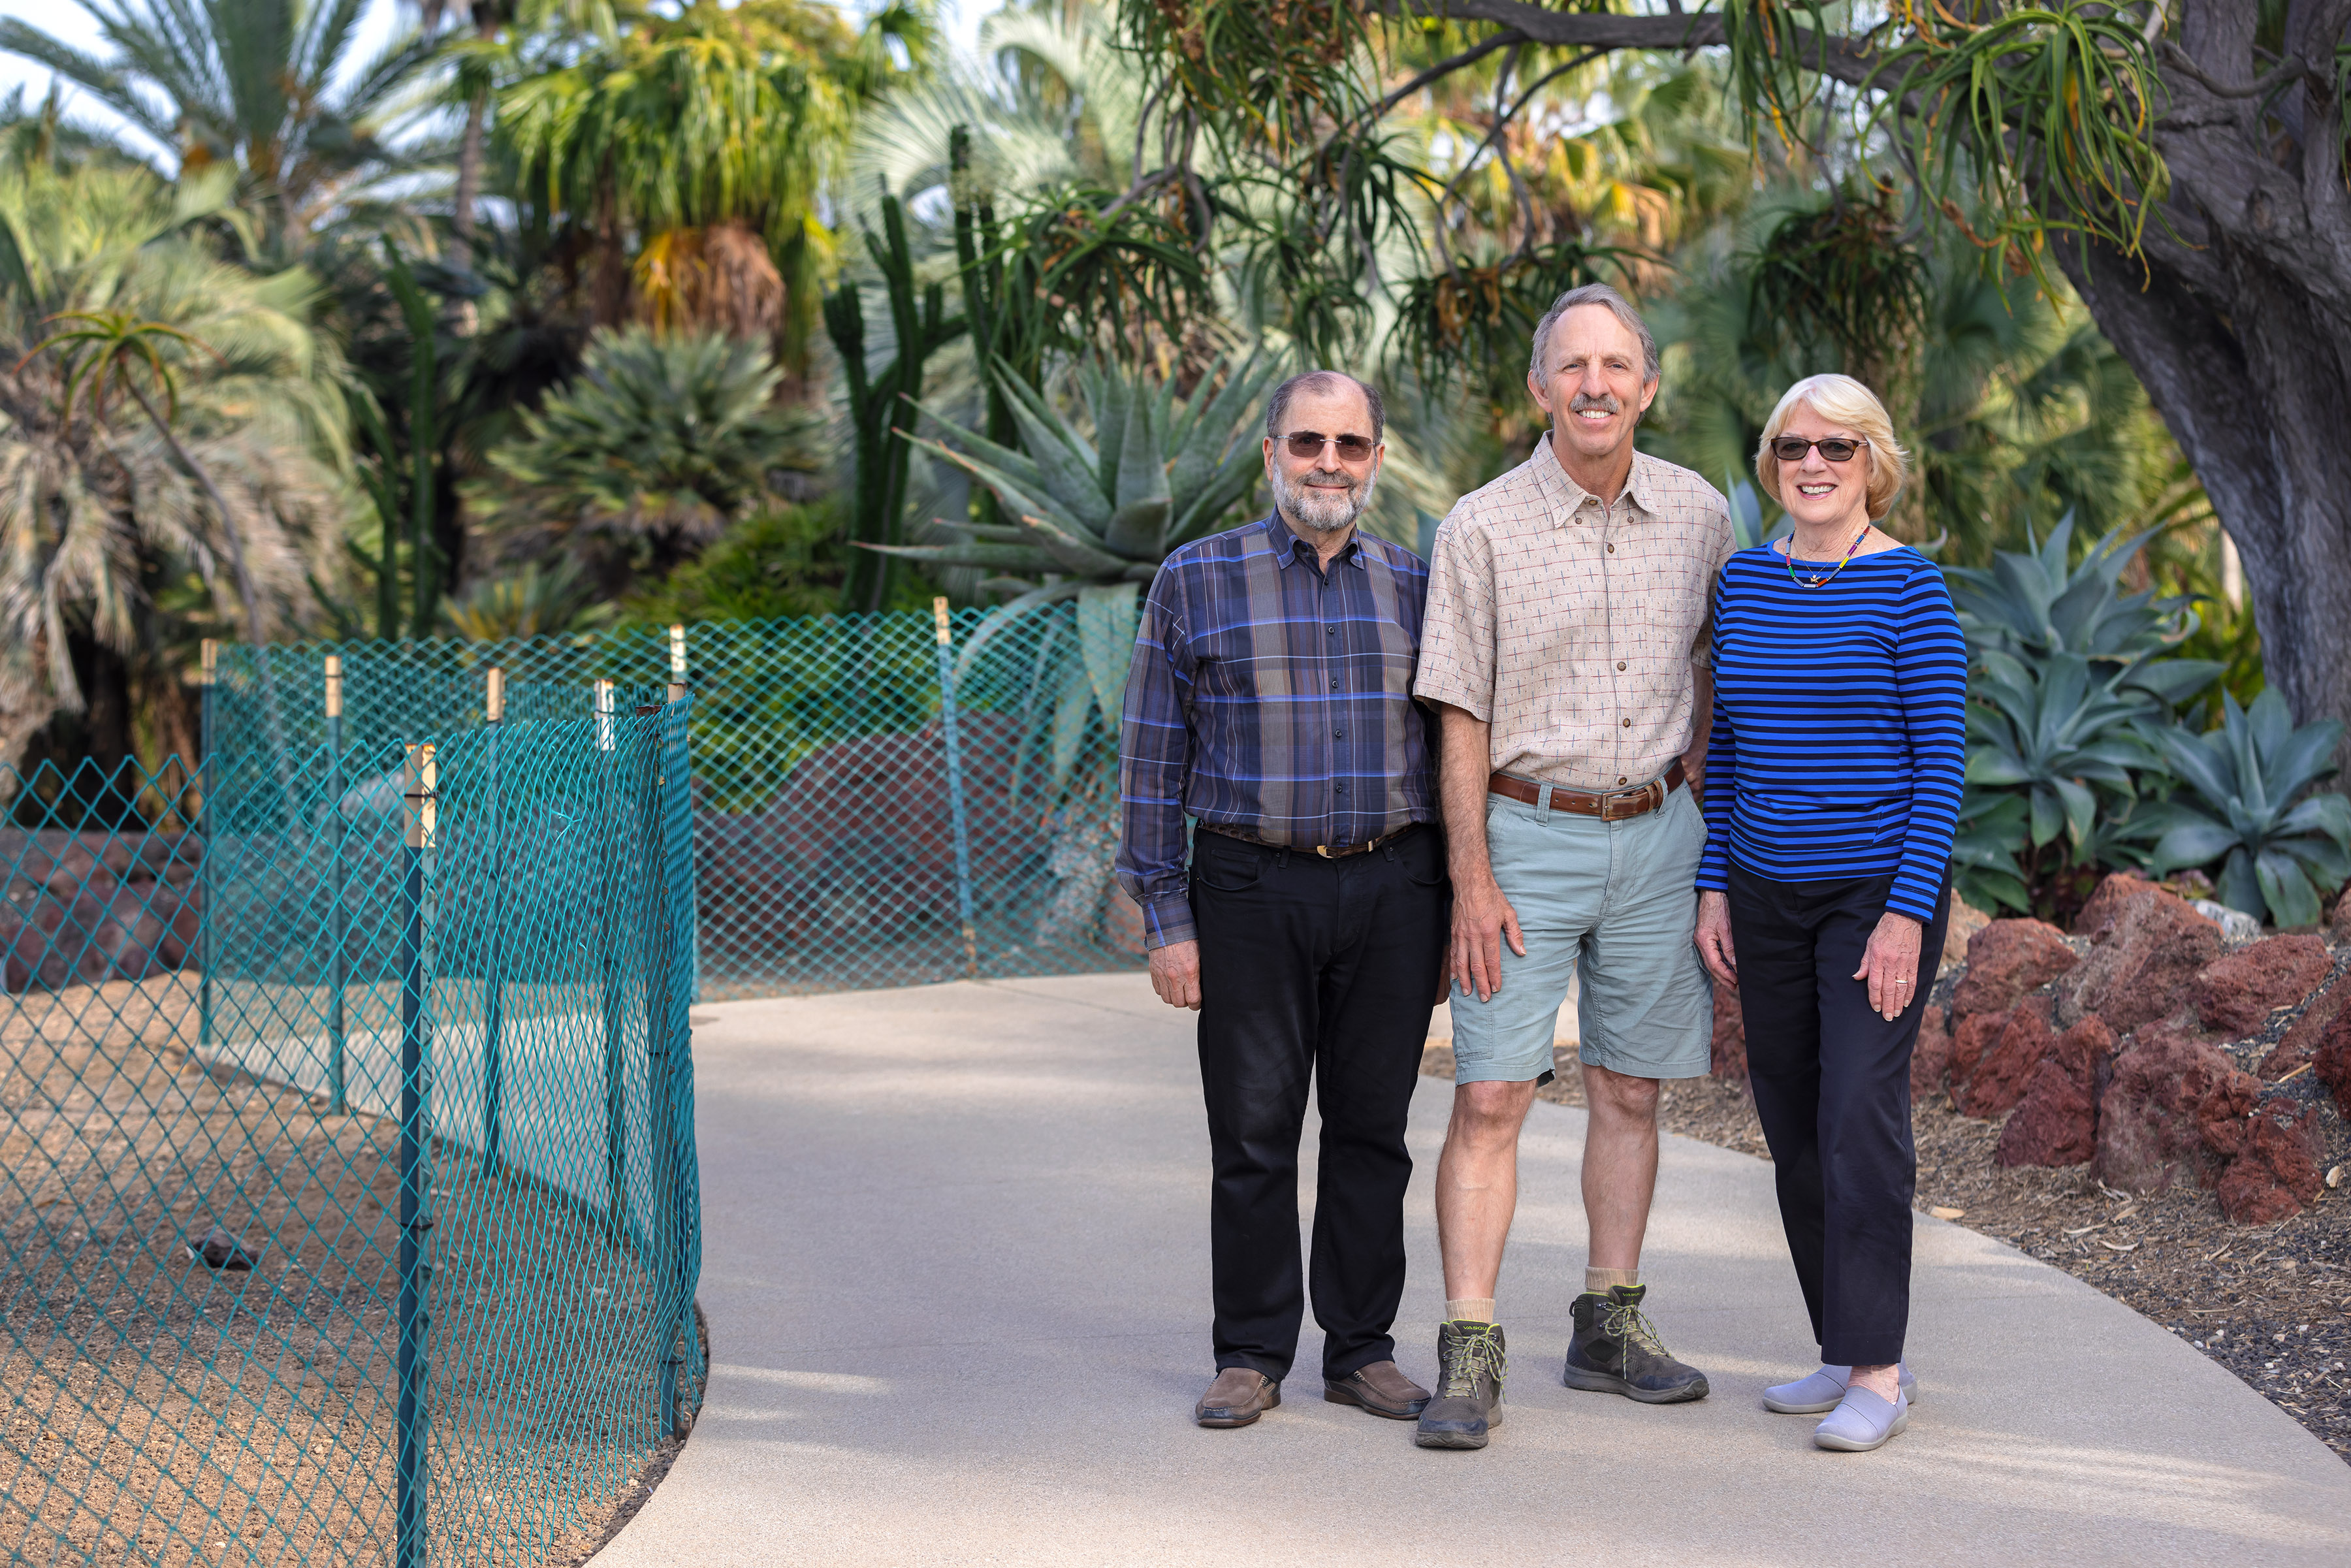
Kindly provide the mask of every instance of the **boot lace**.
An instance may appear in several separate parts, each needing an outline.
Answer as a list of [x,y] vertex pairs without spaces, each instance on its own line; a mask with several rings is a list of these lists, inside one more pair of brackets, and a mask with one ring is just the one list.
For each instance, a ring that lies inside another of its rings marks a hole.
[[1474,1397],[1479,1378],[1490,1374],[1499,1387],[1503,1376],[1501,1355],[1490,1333],[1477,1333],[1457,1336],[1451,1343],[1444,1371],[1442,1397]]
[[1670,1359],[1670,1354],[1662,1343],[1654,1327],[1635,1304],[1612,1300],[1606,1306],[1601,1332],[1606,1336],[1639,1346],[1658,1357]]

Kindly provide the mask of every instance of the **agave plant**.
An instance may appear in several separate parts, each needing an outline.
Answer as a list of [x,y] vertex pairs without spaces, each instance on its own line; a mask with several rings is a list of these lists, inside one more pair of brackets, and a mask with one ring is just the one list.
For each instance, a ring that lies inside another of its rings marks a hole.
[[2046,538],[2025,552],[1997,551],[1991,569],[1946,568],[1955,604],[1970,641],[1979,650],[2033,658],[2064,652],[2114,672],[2118,685],[2141,690],[2173,706],[2209,686],[2223,669],[2217,662],[2167,656],[2199,623],[2187,598],[2158,598],[2152,590],[2126,596],[2118,592],[2121,575],[2153,534],[2110,535],[2093,545],[2078,566],[2068,564],[2074,517],[2069,511]]
[[1090,705],[1114,732],[1136,628],[1138,595],[1171,550],[1214,529],[1247,497],[1262,466],[1259,451],[1244,428],[1277,370],[1252,356],[1220,378],[1215,366],[1190,399],[1178,396],[1173,382],[1153,387],[1146,379],[1096,361],[1080,365],[1076,376],[1092,431],[1092,439],[1059,413],[1040,392],[998,361],[995,378],[1013,413],[1025,451],[1011,450],[924,410],[956,446],[918,436],[918,444],[968,472],[997,497],[1000,515],[1019,521],[999,526],[957,525],[965,538],[950,545],[872,547],[938,566],[979,567],[996,572],[995,583],[1021,589],[964,647],[961,665],[968,671],[986,644],[1037,609],[1065,600],[1078,600],[1075,639],[1049,633],[1039,655],[1038,689],[1050,694],[1052,777],[1057,789],[1066,783],[1082,745]]
[[2140,693],[2120,689],[2118,674],[2098,673],[2076,653],[2057,653],[2034,664],[1996,651],[1983,654],[1969,719],[1972,740],[1965,770],[1968,784],[1981,787],[2022,786],[2027,805],[2026,839],[2035,850],[2065,833],[2078,852],[2091,836],[2098,811],[2097,786],[2126,800],[2137,794],[2132,773],[2153,761],[2137,730],[2149,707]]
[[2283,697],[2267,690],[2247,709],[2225,696],[2222,728],[2199,735],[2174,729],[2158,736],[2172,769],[2203,808],[2174,798],[2171,824],[2156,848],[2153,867],[2162,872],[2221,863],[2214,883],[2221,902],[2289,927],[2314,924],[2320,916],[2320,898],[2351,879],[2351,800],[2338,792],[2313,792],[2310,787],[2335,770],[2331,758],[2345,731],[2340,720],[2322,720],[2296,728]]

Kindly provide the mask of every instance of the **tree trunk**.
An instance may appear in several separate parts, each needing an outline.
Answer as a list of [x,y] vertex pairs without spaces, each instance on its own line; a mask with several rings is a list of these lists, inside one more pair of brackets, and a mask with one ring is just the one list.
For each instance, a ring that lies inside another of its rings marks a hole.
[[[2053,248],[2103,331],[2131,365],[2207,489],[2221,524],[2241,554],[2262,640],[2265,674],[2302,723],[2331,716],[2351,722],[2351,202],[2341,159],[2342,107],[2328,78],[2310,71],[2274,101],[2287,135],[2255,125],[2258,98],[2218,93],[2180,69],[2165,72],[2173,95],[2157,138],[2174,181],[2167,212],[2179,238],[2150,230],[2142,257],[2053,240]],[[2253,83],[2255,7],[2240,0],[2187,0],[2180,12],[2179,47],[2214,83],[2241,90]],[[2290,14],[2286,47],[2323,61],[2351,22],[2351,0],[2297,1]],[[2351,769],[2351,734],[2336,758]]]
[[472,267],[475,206],[478,202],[487,93],[476,93],[468,106],[466,120],[457,156],[452,217],[452,238],[448,248],[451,264],[456,271],[469,271]]

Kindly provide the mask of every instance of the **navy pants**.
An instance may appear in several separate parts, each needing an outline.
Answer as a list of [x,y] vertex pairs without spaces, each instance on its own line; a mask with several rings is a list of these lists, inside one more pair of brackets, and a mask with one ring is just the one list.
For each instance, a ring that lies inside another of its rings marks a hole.
[[[1441,835],[1419,826],[1377,850],[1337,860],[1243,842],[1204,830],[1195,836],[1190,894],[1200,946],[1201,989],[1198,1048],[1212,1153],[1211,1239],[1216,1366],[1249,1366],[1280,1382],[1296,1354],[1307,1281],[1323,1339],[1323,1375],[1334,1379],[1395,1354],[1391,1328],[1406,1275],[1403,1203],[1412,1169],[1405,1132],[1448,936],[1449,887]],[[1322,1124],[1311,1267],[1301,1275],[1297,1162],[1311,1079]]]
[[1869,1007],[1866,981],[1853,978],[1884,910],[1893,877],[1819,883],[1771,882],[1731,865],[1728,896],[1744,1020],[1751,1093],[1774,1162],[1777,1194],[1790,1250],[1824,1364],[1881,1365],[1901,1360],[1907,1322],[1916,1170],[1908,1065],[1943,947],[1949,907],[1949,872],[1936,918],[1923,932],[1917,982],[1908,1006],[1890,1021]]

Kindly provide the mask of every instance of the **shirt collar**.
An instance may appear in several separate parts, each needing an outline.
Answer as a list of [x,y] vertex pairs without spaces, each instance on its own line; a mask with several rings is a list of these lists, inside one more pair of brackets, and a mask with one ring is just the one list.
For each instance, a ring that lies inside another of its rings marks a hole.
[[[1288,568],[1296,559],[1304,543],[1276,510],[1260,524],[1268,531],[1270,547],[1279,567]],[[1363,553],[1361,522],[1335,559],[1365,570]]]
[[[1546,431],[1531,458],[1539,485],[1557,509],[1560,518],[1572,517],[1588,498],[1595,500],[1567,472],[1552,446],[1552,434]],[[1647,455],[1635,451],[1624,492],[1639,510],[1652,518],[1659,515],[1652,489],[1653,477]]]

